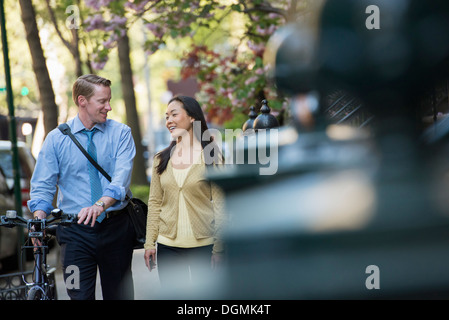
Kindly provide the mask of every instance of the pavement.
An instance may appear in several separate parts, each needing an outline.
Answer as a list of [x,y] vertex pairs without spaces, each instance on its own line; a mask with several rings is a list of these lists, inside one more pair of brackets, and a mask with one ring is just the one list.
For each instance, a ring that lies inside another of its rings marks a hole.
[[[186,286],[178,279],[175,271],[173,271],[173,276],[170,283],[165,287],[165,291],[161,290],[157,266],[150,272],[145,264],[144,257],[144,249],[133,250],[132,270],[134,285],[134,300],[184,300],[221,299],[228,279],[224,267],[213,270],[214,277],[208,277],[210,270],[210,266],[198,265],[197,267],[205,267],[202,279],[198,279],[192,284]],[[67,293],[62,270],[59,245],[55,242],[47,257],[48,270],[55,268],[55,275],[57,295],[57,300],[70,300]],[[102,296],[99,272],[97,272],[96,291],[96,300],[103,300]],[[28,271],[33,269],[34,264],[34,260],[25,262],[24,270]]]
[[[160,292],[160,287],[157,269],[157,267],[150,272],[147,268],[144,261],[144,249],[137,250],[134,250],[133,257],[132,267],[135,295],[135,300],[154,300],[161,299]],[[58,300],[70,300],[67,294],[59,261],[59,247],[54,247],[47,258],[47,263],[51,266],[56,266],[57,270],[55,274]],[[102,296],[99,275],[97,272],[96,299],[98,300],[102,300]]]

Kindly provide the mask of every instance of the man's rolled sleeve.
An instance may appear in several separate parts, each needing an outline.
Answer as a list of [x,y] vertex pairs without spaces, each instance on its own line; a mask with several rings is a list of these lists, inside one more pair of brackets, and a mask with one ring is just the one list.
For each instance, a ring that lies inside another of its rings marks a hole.
[[28,200],[27,203],[30,212],[34,212],[38,210],[42,210],[43,211],[48,215],[54,208],[51,203],[48,203],[47,201],[39,199],[35,199],[37,200]]
[[103,196],[107,196],[112,198],[118,201],[123,201],[125,200],[126,192],[125,194],[125,189],[126,188],[113,185],[109,185],[105,190],[103,193]]
[[38,157],[30,183],[31,184],[30,197],[32,199],[27,202],[28,207],[32,213],[37,210],[41,210],[49,214],[53,208],[52,202],[57,189],[56,184],[59,172],[59,167],[57,158],[54,151],[54,144],[55,132],[51,131],[48,135],[43,145]]

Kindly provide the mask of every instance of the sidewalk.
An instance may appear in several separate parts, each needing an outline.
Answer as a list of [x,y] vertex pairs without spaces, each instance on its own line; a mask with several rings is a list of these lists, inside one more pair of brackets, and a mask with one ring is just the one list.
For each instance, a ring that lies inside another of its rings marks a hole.
[[[194,286],[190,286],[186,287],[177,282],[175,273],[173,277],[173,281],[165,291],[161,290],[157,267],[150,272],[147,268],[144,261],[144,249],[140,249],[133,252],[132,270],[134,285],[134,300],[155,300],[202,299],[221,299],[224,287],[227,282],[225,272],[226,268],[220,268],[214,271],[215,276],[212,279],[206,276],[196,281]],[[57,295],[57,300],[70,300],[67,294],[60,262],[60,247],[56,244],[47,256],[47,263],[50,268],[56,268],[55,274]],[[97,273],[96,290],[96,300],[102,300],[102,294],[99,273]],[[25,270],[32,270],[32,265],[35,261],[28,261]]]
[[[157,268],[150,272],[145,265],[144,258],[144,249],[134,250],[132,268],[134,282],[135,296],[135,300],[150,300],[159,299],[158,295],[160,288],[157,270]],[[69,300],[65,287],[62,271],[57,262],[58,259],[57,254],[57,247],[53,251],[54,255],[50,254],[48,257],[48,263],[52,266],[58,266],[56,274],[57,292],[58,300]],[[99,275],[97,275],[96,299],[101,301],[102,297]]]

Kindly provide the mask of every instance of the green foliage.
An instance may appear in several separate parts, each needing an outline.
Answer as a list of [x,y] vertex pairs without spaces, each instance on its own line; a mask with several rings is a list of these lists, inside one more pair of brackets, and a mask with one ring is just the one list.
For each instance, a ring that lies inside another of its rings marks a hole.
[[275,1],[259,0],[246,1],[240,0],[236,1],[212,0],[205,1],[167,0],[160,1],[138,0],[103,1],[103,5],[98,8],[99,4],[92,0],[88,0],[85,5],[94,9],[84,21],[86,28],[94,32],[104,33],[105,37],[98,37],[99,41],[93,47],[94,68],[103,68],[107,60],[107,54],[113,48],[121,29],[128,28],[137,20],[141,20],[147,29],[145,50],[149,55],[164,47],[169,39],[185,38],[190,40],[191,46],[187,52],[178,52],[182,65],[180,72],[183,79],[194,77],[199,82],[200,91],[196,97],[205,108],[209,121],[221,125],[234,125],[232,119],[239,114],[248,114],[250,106],[260,107],[261,99],[280,100],[272,105],[273,109],[282,108],[284,100],[278,96],[275,89],[265,76],[268,66],[264,65],[263,56],[267,41],[279,26],[283,25],[291,4],[286,0]]
[[150,186],[148,185],[131,185],[130,188],[133,195],[133,197],[135,197],[141,199],[144,203],[148,203],[149,193]]
[[228,129],[242,129],[243,124],[249,119],[248,115],[241,113],[235,113],[232,119],[227,121],[224,123],[224,127]]
[[[182,0],[161,0],[157,1],[143,0],[87,0],[76,2],[69,0],[54,0],[49,2],[57,23],[53,26],[50,12],[46,2],[34,2],[39,17],[43,19],[53,34],[53,43],[58,33],[66,40],[64,44],[73,43],[74,33],[65,24],[68,14],[66,10],[68,6],[75,5],[80,9],[80,26],[76,31],[81,58],[84,63],[84,72],[93,72],[108,71],[117,67],[105,67],[111,57],[115,59],[117,42],[125,31],[132,30],[133,25],[143,26],[145,35],[130,33],[130,37],[144,37],[143,41],[139,43],[139,49],[143,49],[148,54],[153,54],[166,47],[175,40],[188,45],[174,49],[181,63],[178,75],[183,78],[193,77],[198,80],[200,91],[196,97],[206,109],[209,121],[225,126],[241,127],[241,119],[246,117],[251,106],[259,107],[262,99],[269,99],[272,110],[282,110],[285,100],[277,92],[266,76],[268,67],[263,58],[267,41],[278,28],[287,22],[286,17],[304,10],[310,0],[202,0],[198,1]],[[17,83],[17,87],[30,86],[30,92],[26,97],[18,96],[25,102],[36,99],[35,89],[27,83]],[[67,82],[71,83],[75,75]],[[68,64],[66,68],[74,68]]]

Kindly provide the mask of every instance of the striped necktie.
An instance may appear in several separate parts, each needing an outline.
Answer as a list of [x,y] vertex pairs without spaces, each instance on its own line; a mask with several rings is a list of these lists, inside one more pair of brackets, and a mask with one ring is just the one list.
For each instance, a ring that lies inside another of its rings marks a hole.
[[[90,181],[91,193],[91,203],[93,204],[97,201],[102,197],[102,188],[98,170],[95,167],[89,160],[88,162],[88,168]],[[93,141],[93,135],[98,131],[97,128],[94,128],[90,131],[84,129],[82,132],[86,134],[88,138],[87,149],[90,156],[97,162],[97,158],[96,147]],[[105,216],[105,212],[104,212],[97,218],[97,222],[101,222]]]

